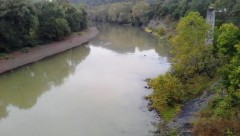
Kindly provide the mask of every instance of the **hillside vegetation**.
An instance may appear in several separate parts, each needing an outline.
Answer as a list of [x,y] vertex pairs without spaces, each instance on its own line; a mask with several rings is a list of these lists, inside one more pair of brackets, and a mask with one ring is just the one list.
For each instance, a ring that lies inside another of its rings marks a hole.
[[[240,18],[240,2],[238,1],[234,2],[230,2],[226,0],[214,0],[216,1],[208,0],[190,0],[192,1],[186,0],[162,0],[156,1],[140,0],[132,1],[117,1],[106,2],[100,1],[104,3],[104,4],[94,6],[89,12],[93,21],[102,22],[106,23],[107,22],[111,23],[126,24],[141,25],[145,25],[152,20],[170,19],[170,21],[175,21],[186,15],[188,13],[192,11],[196,11],[200,13],[201,16],[206,17],[209,6],[215,7],[216,11],[217,11],[216,16],[216,21],[218,26],[222,24],[222,23],[226,23],[231,22],[235,24],[239,24]],[[93,1],[86,1],[86,3]]]
[[195,135],[217,135],[221,136],[226,135],[240,135],[239,126],[240,128],[240,57],[240,29],[232,23],[225,23],[216,29],[214,46],[210,45],[207,45],[206,41],[210,27],[202,16],[197,12],[190,12],[182,18],[181,18],[176,28],[177,34],[170,39],[172,45],[170,62],[172,62],[172,67],[170,71],[164,75],[161,75],[155,79],[153,79],[148,83],[153,87],[154,91],[153,94],[148,97],[152,103],[153,108],[160,112],[163,118],[169,121],[173,119],[187,101],[197,97],[204,92],[215,93],[215,98],[210,103],[207,109],[199,113],[199,117],[193,129]]

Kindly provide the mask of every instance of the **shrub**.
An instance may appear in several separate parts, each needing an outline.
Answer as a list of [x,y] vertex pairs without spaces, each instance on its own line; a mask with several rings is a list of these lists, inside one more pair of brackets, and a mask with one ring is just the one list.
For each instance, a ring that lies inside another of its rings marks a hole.
[[154,108],[155,107],[160,111],[165,109],[174,107],[175,105],[180,103],[183,101],[185,93],[184,88],[184,86],[179,79],[169,73],[167,73],[167,74],[163,76],[159,76],[159,77],[150,81],[150,86],[152,86],[154,90],[153,94],[150,97],[153,103]]
[[47,40],[60,40],[66,36],[70,34],[70,28],[69,28],[66,20],[61,18],[56,18],[58,19],[48,21],[41,25],[41,27],[39,29],[39,35],[42,39]]
[[199,136],[223,136],[228,135],[226,136],[240,135],[240,122],[239,120],[235,120],[219,119],[203,119],[201,120],[200,120],[194,125],[193,129],[194,135]]
[[161,36],[165,35],[166,31],[165,27],[164,26],[160,26],[157,30],[157,34],[160,36]]

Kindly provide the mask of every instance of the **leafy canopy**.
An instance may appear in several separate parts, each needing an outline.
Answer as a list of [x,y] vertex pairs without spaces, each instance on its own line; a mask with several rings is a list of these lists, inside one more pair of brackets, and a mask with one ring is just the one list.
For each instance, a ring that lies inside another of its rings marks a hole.
[[187,80],[194,76],[196,74],[207,73],[210,77],[210,71],[213,71],[214,67],[215,66],[211,63],[215,61],[210,60],[215,58],[212,55],[212,47],[206,45],[206,40],[208,31],[210,27],[209,26],[204,19],[198,12],[190,12],[183,18],[181,18],[177,26],[177,30],[178,34],[171,39],[172,44],[173,48],[172,48],[171,52],[173,56],[172,60],[173,64],[173,68],[174,74],[178,77],[182,78],[182,80]]

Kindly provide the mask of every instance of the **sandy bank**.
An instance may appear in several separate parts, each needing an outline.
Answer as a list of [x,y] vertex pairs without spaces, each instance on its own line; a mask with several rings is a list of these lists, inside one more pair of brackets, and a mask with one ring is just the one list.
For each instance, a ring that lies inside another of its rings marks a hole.
[[89,41],[95,37],[96,37],[99,32],[97,28],[95,27],[90,27],[88,31],[82,35],[77,35],[77,34],[66,37],[64,40],[54,42],[40,46],[29,49],[30,50],[26,53],[25,53],[18,51],[12,53],[9,55],[13,58],[11,59],[1,59],[0,62],[0,74],[17,68],[34,62],[38,61],[42,59],[56,54],[70,49],[76,47]]

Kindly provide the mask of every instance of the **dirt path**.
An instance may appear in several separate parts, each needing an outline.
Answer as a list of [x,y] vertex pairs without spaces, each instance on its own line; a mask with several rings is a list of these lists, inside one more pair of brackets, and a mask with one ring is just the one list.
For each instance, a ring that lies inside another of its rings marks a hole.
[[53,42],[49,44],[43,45],[29,49],[28,53],[25,53],[18,51],[11,53],[10,56],[14,58],[10,59],[1,59],[0,62],[0,74],[17,68],[34,62],[38,61],[42,59],[56,54],[70,49],[85,43],[96,37],[99,32],[97,28],[95,27],[90,27],[88,31],[85,34],[81,35],[77,35],[77,34],[66,37],[64,40],[60,41]]
[[178,131],[176,132],[182,136],[192,136],[192,131],[191,133],[192,125],[192,124],[196,118],[196,116],[195,115],[207,106],[210,100],[213,98],[214,94],[209,94],[206,90],[201,96],[192,100],[187,103],[186,103],[181,112],[173,121],[168,124],[168,125],[169,128]]

